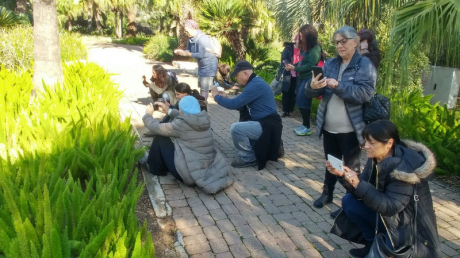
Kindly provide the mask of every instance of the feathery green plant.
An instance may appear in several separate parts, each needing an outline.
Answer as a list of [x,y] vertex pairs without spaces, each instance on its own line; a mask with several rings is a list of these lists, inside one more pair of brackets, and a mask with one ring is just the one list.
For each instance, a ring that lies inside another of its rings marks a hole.
[[132,134],[129,119],[120,122],[118,111],[118,103],[121,93],[105,71],[95,64],[77,63],[64,67],[65,82],[51,90],[48,85],[33,104],[28,101],[32,88],[31,73],[16,74],[2,66],[0,70],[0,94],[5,97],[0,100],[0,132],[0,256],[17,257],[154,257],[154,249],[150,234],[146,233],[145,226],[139,227],[134,209],[145,185],[137,183],[138,169],[133,171],[134,163],[143,155],[144,149],[135,149],[136,137]]
[[[33,67],[33,30],[31,26],[17,26],[5,29],[0,27],[0,64],[4,64],[7,69],[13,69],[16,71],[22,71],[34,68]],[[60,34],[61,60],[64,61],[71,61],[75,60],[86,59],[87,55],[87,50],[81,40],[81,36],[75,33],[61,32]]]

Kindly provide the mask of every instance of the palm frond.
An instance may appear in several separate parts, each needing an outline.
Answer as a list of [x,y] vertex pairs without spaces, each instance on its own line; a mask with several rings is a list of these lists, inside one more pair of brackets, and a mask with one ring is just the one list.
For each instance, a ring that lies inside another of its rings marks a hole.
[[284,39],[291,39],[293,34],[304,24],[311,24],[312,20],[309,0],[274,0],[275,11],[275,15],[277,23],[280,28],[280,36]]
[[8,10],[4,7],[0,7],[0,27],[8,27],[13,26],[17,24],[23,24],[27,23],[27,19],[25,18],[26,16],[17,15],[14,11],[10,11]]
[[200,28],[211,35],[215,35],[219,36],[228,31],[236,30],[240,30],[243,26],[250,27],[253,25],[253,20],[251,17],[249,9],[245,7],[243,1],[233,0],[205,0],[200,8],[200,13],[199,20]]
[[413,2],[413,0],[331,0],[327,13],[329,18],[331,18],[334,23],[353,26],[357,28],[375,28],[381,19],[385,7],[390,6],[396,8],[408,3]]
[[447,66],[460,68],[460,49],[459,45],[460,39],[460,2],[457,0],[425,0],[404,6],[397,10],[394,17],[394,26],[391,36],[392,41],[391,51],[392,55],[400,59],[402,64],[407,64],[410,51],[419,44],[426,46],[432,56],[432,60],[437,65]]

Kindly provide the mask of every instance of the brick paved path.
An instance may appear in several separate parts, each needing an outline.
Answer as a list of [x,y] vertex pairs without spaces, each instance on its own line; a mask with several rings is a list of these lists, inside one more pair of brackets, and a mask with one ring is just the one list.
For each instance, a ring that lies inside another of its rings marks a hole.
[[[330,211],[337,209],[345,190],[339,185],[335,193],[334,203],[322,209],[313,208],[312,201],[320,196],[325,167],[322,144],[316,135],[299,137],[294,134],[293,129],[301,123],[297,120],[286,117],[283,121],[283,138],[286,156],[278,162],[269,162],[264,170],[258,171],[254,168],[235,169],[231,172],[235,182],[231,187],[213,196],[205,194],[199,188],[192,188],[178,182],[171,176],[160,178],[160,184],[164,192],[167,202],[172,208],[172,215],[182,236],[186,251],[190,257],[331,257],[337,258],[348,257],[345,251],[356,246],[328,233],[333,222],[329,215]],[[148,92],[137,81],[141,74],[149,71],[150,63],[142,58],[138,50],[107,45],[103,47],[95,46],[90,50],[90,60],[98,62],[111,72],[121,73],[115,79],[126,90],[125,99],[121,104],[121,109],[132,111],[133,122],[139,130],[141,137],[145,130],[140,119],[144,112],[143,104],[149,97]],[[452,190],[434,181],[431,185],[443,255],[447,257],[460,257],[460,195],[457,189]],[[217,105],[210,99],[208,108],[212,123],[216,145],[225,155],[229,164],[236,157],[229,131],[230,125],[238,120],[238,112],[229,111]],[[196,78],[178,76],[180,81],[186,80],[192,85],[196,84]],[[133,73],[138,77],[133,84]],[[135,55],[132,60],[122,61]],[[148,138],[143,138],[148,145]]]

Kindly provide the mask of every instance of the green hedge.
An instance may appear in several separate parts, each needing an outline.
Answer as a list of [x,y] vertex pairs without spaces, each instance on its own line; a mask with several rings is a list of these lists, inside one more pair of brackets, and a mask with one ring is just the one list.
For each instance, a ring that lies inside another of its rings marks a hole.
[[[31,69],[33,66],[33,28],[30,26],[17,26],[6,29],[0,29],[0,64],[4,64],[7,69],[13,69],[17,71]],[[70,61],[83,59],[87,59],[87,51],[81,40],[81,36],[78,34],[65,32],[61,32],[60,37],[61,57],[62,61]]]
[[396,124],[402,138],[408,138],[425,144],[435,153],[438,163],[438,165],[435,171],[440,174],[450,174],[460,176],[460,163],[458,160],[458,153],[460,153],[460,111],[456,110],[450,110],[437,104],[433,105],[430,104],[431,95],[427,96],[423,96],[421,90],[417,89],[412,91],[405,91],[393,94],[391,98],[392,106],[391,120]]
[[149,59],[153,59],[159,61],[167,62],[172,61],[173,57],[173,51],[177,46],[177,39],[174,37],[169,37],[162,34],[158,34],[152,37],[145,45],[144,49],[144,53]]
[[142,46],[149,41],[150,38],[149,37],[137,36],[136,37],[132,37],[120,39],[112,39],[112,43],[120,44],[135,45],[140,45]]
[[87,64],[77,63],[64,68],[65,83],[52,89],[46,87],[30,105],[29,98],[32,88],[31,73],[15,74],[2,66],[0,72],[0,144],[0,256],[15,257],[154,257],[154,249],[150,234],[144,226],[139,228],[135,211],[137,202],[144,188],[143,184],[137,184],[138,169],[133,171],[134,163],[143,155],[144,150],[135,148],[136,137],[132,133],[129,118],[121,122],[118,111],[118,102],[122,94],[102,68],[93,63]]

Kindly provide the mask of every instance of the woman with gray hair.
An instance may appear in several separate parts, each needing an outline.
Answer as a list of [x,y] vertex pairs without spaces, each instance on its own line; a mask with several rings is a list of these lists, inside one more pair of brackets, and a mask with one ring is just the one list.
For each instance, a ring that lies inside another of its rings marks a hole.
[[[314,74],[311,80],[307,82],[305,88],[306,96],[311,98],[323,95],[317,112],[316,127],[318,136],[323,135],[323,146],[326,158],[330,155],[344,161],[345,166],[359,173],[360,169],[360,146],[364,141],[361,133],[365,125],[363,118],[363,104],[370,101],[374,94],[377,74],[374,65],[367,57],[363,57],[356,51],[359,43],[359,38],[355,29],[349,26],[345,26],[338,29],[333,35],[333,42],[338,53],[337,57],[329,59],[325,64],[322,74]],[[314,207],[321,208],[326,204],[332,202],[337,176],[333,175],[326,168],[322,195],[314,203]],[[340,209],[330,214],[333,218],[339,213]]]

